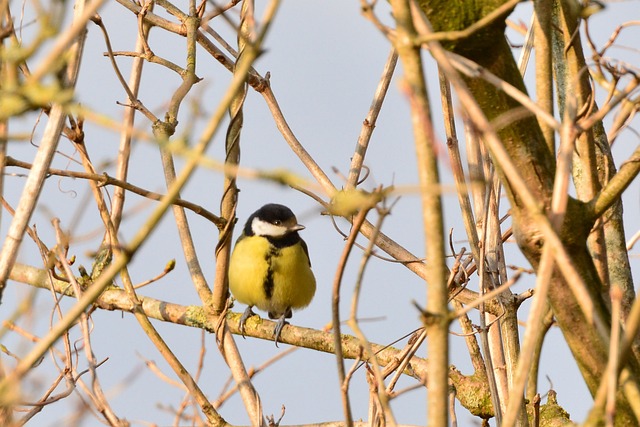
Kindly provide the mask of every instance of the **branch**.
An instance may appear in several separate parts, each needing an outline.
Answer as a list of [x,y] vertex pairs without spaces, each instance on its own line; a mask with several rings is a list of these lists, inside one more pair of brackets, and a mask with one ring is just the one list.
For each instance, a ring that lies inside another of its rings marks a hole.
[[440,192],[440,180],[436,145],[431,114],[431,109],[419,46],[412,44],[417,35],[412,16],[411,6],[416,4],[407,0],[391,0],[391,6],[396,22],[396,36],[391,40],[397,52],[405,73],[403,87],[410,105],[420,189],[422,222],[424,231],[425,252],[429,261],[426,266],[426,308],[422,316],[427,333],[428,348],[438,350],[429,352],[429,379],[427,415],[430,423],[443,426],[448,423],[448,400],[449,388],[446,370],[449,362],[449,345],[448,338],[450,321],[448,303],[447,280],[450,273],[446,265],[443,210]]
[[[56,102],[51,108],[48,121],[34,161],[35,166],[30,173],[21,195],[19,203],[0,254],[0,300],[10,271],[16,260],[21,243],[29,221],[37,203],[47,171],[53,159],[67,115],[65,105]],[[97,0],[87,6],[83,1],[77,4],[73,22],[69,29],[60,35],[46,57],[41,62],[38,69],[27,78],[24,87],[36,84],[54,69],[53,64],[63,57],[68,58],[62,78],[62,86],[66,89],[74,89],[84,46],[84,38],[79,35],[86,31],[86,25],[88,21],[95,13],[104,0]],[[61,53],[66,50],[67,56]]]
[[519,2],[520,4],[520,0],[509,0],[466,28],[462,30],[435,32],[428,34],[421,34],[415,38],[415,43],[420,44],[438,41],[453,41],[466,38],[483,28],[488,26],[512,11]]
[[[111,177],[105,173],[101,174],[95,174],[83,172],[77,172],[59,169],[49,168],[46,174],[52,175],[97,181],[102,185],[112,185],[153,200],[160,201],[164,195],[146,190],[121,180]],[[223,228],[225,223],[222,219],[201,206],[185,200],[178,198],[173,201],[174,205],[180,206],[190,210],[196,214],[201,216],[215,224],[218,229]],[[13,166],[27,169],[31,169],[34,165],[6,156],[6,166]]]
[[350,165],[349,174],[346,185],[346,189],[353,189],[359,184],[361,172],[366,152],[381,109],[394,73],[398,58],[396,50],[392,49],[385,65],[382,76],[375,93],[369,112],[363,122],[363,125],[357,142],[355,151]]
[[627,161],[623,163],[619,170],[604,187],[599,193],[589,204],[592,218],[598,218],[604,214],[606,210],[610,208],[615,202],[619,200],[622,194],[637,176],[640,171],[640,147],[639,145]]
[[[185,306],[139,295],[140,306],[136,306],[121,288],[110,286],[93,302],[94,306],[105,310],[114,311],[133,312],[138,309],[148,318],[204,330],[214,333],[219,326],[219,317],[208,315],[202,306]],[[492,417],[492,408],[484,405],[488,400],[489,393],[482,375],[465,376],[452,367],[448,370],[450,379],[457,390],[457,396],[461,403],[475,415],[485,418]],[[291,325],[287,325],[282,331],[279,342],[335,355],[336,350],[333,333]],[[48,271],[23,264],[16,263],[10,275],[11,280],[43,289],[50,289],[65,296],[74,297],[72,286],[67,282],[50,278]],[[253,316],[246,323],[245,336],[272,341],[275,322]],[[371,343],[371,350],[375,356],[379,365],[383,367],[392,366],[402,360],[403,350],[385,345]],[[363,353],[359,338],[344,334],[339,337],[344,358],[354,360],[360,357],[365,362],[371,359],[371,354]],[[414,356],[401,373],[419,380],[425,385],[428,376],[427,360]],[[240,335],[239,325],[240,313],[228,313],[227,318],[229,331],[236,335]],[[95,288],[91,286],[87,292]]]

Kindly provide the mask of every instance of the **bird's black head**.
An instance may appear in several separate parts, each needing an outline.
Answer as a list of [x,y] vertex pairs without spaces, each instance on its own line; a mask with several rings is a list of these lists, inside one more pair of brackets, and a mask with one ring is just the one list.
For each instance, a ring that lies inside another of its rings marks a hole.
[[293,234],[297,235],[297,231],[304,229],[304,226],[297,223],[296,215],[286,206],[278,204],[267,204],[262,207],[251,215],[247,221],[244,228],[244,234],[248,236],[257,235],[272,238],[281,238],[287,235]]

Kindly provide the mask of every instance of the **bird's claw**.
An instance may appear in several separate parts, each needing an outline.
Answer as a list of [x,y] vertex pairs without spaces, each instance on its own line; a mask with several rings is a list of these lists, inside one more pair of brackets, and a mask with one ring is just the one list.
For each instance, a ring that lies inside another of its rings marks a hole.
[[279,338],[282,330],[284,326],[288,324],[286,320],[286,314],[285,312],[279,319],[274,329],[274,339],[276,347],[278,347]]
[[245,324],[247,320],[255,314],[252,310],[252,306],[248,306],[242,315],[239,322],[239,329],[243,338],[245,338]]

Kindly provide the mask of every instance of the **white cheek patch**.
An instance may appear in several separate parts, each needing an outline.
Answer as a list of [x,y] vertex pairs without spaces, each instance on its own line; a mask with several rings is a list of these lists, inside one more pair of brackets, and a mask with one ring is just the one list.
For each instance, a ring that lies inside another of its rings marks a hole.
[[284,236],[287,232],[287,228],[283,226],[277,226],[259,219],[260,218],[254,218],[252,222],[252,230],[255,235],[263,236],[280,237]]

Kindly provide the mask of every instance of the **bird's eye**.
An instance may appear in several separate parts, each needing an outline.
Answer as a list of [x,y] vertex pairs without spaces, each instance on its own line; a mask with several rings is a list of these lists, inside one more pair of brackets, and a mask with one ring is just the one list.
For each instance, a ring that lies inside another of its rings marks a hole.
[[282,221],[280,220],[276,220],[272,223],[277,226],[278,226],[282,225]]

